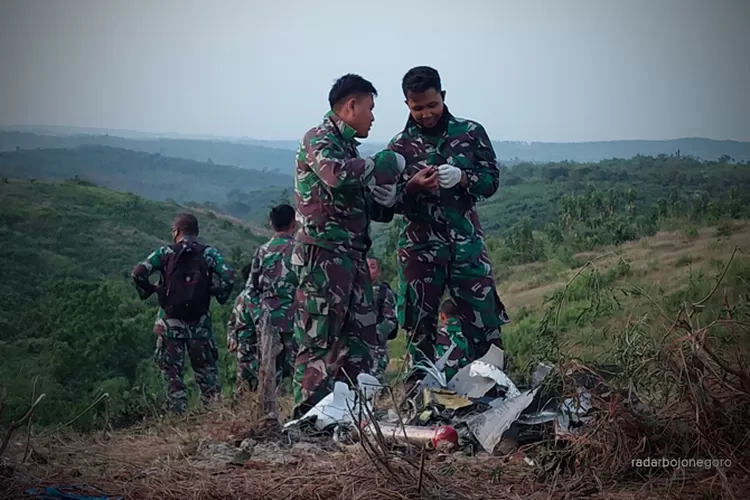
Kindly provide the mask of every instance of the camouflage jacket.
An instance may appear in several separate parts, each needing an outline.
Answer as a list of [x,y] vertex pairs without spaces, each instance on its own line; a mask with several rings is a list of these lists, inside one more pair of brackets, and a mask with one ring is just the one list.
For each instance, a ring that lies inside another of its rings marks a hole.
[[322,123],[307,132],[299,145],[296,161],[295,192],[299,230],[296,237],[299,242],[319,246],[336,252],[345,253],[365,254],[371,245],[370,234],[370,220],[390,221],[392,214],[383,220],[384,209],[372,201],[368,185],[396,183],[399,177],[399,170],[396,157],[391,151],[385,150],[367,158],[361,158],[357,148],[359,144],[355,139],[355,131],[330,110],[325,116]]
[[[491,197],[499,188],[499,171],[494,150],[488,135],[480,123],[448,115],[447,125],[444,132],[438,137],[424,136],[418,124],[410,118],[404,130],[390,141],[388,148],[403,155],[406,159],[406,167],[399,182],[395,212],[403,214],[405,219],[399,238],[399,247],[411,253],[430,253],[437,258],[451,258],[461,261],[474,260],[484,247],[483,233],[476,209],[476,202]],[[467,174],[468,183],[464,188],[460,184],[450,189],[439,188],[435,193],[422,192],[412,195],[406,195],[406,181],[420,170],[429,166],[437,167],[445,163],[457,166]],[[444,113],[449,113],[446,106]]]
[[255,335],[256,331],[255,322],[259,314],[259,307],[258,303],[253,301],[247,292],[247,287],[237,296],[233,309],[230,313],[227,328],[227,345],[232,339],[238,342],[247,341],[253,344],[257,342]]
[[[396,313],[396,309],[394,293],[386,283],[373,283],[373,297],[376,302],[377,324],[378,337],[382,345],[386,345],[387,341],[394,333],[398,328],[398,322]],[[386,292],[381,292],[382,287]],[[379,301],[382,296],[382,302]]]
[[250,274],[246,285],[246,289],[251,300],[259,304],[261,312],[266,312],[270,314],[271,325],[279,332],[292,332],[294,328],[294,310],[293,306],[298,282],[298,278],[291,264],[291,259],[294,241],[294,236],[282,236],[276,235],[263,245],[257,249],[252,261]]
[[[167,319],[161,306],[158,311],[154,327],[154,333],[170,338],[213,338],[211,314],[210,310],[195,323],[190,323],[177,319]],[[209,246],[204,251],[204,256],[212,275],[212,288],[211,293],[220,304],[224,304],[229,298],[235,282],[235,271],[225,262],[223,257],[217,249]],[[131,276],[140,297],[145,300],[155,292],[155,286],[149,282],[149,277],[155,272],[165,272],[166,257],[174,252],[169,245],[161,247],[150,254],[146,259],[135,266],[131,272]]]

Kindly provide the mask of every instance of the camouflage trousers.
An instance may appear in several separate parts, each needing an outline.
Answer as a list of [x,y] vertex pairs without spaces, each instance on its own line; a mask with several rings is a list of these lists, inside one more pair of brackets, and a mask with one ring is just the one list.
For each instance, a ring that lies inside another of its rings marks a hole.
[[[492,273],[492,267],[485,250],[475,259],[462,262],[451,261],[441,262],[432,256],[399,249],[399,271],[400,285],[397,300],[397,313],[400,325],[407,333],[407,337],[415,352],[419,351],[434,362],[439,358],[436,348],[438,341],[437,327],[439,310],[446,289],[458,307],[462,333],[467,342],[464,365],[483,356],[493,344],[501,346],[500,335],[501,326],[507,322],[505,307],[497,294]],[[412,370],[407,378],[407,387],[421,377],[421,373]]]
[[385,373],[389,362],[389,358],[386,345],[384,344],[380,344],[372,351],[373,363],[373,369],[372,373],[381,383],[385,383]]
[[299,281],[296,297],[295,337],[299,350],[297,354],[293,385],[295,402],[293,418],[300,417],[330,392],[336,380],[355,381],[358,374],[372,370],[372,352],[379,345],[376,327],[376,316],[369,272],[365,258],[342,254],[311,245],[296,245],[292,259]]
[[167,391],[171,410],[176,413],[184,413],[187,408],[187,393],[184,381],[184,365],[186,352],[189,358],[195,376],[195,380],[200,390],[204,405],[209,405],[220,397],[221,386],[218,371],[218,352],[214,340],[210,338],[184,339],[158,336],[155,354],[155,361],[165,376],[168,387]]
[[236,360],[236,371],[235,392],[240,392],[247,389],[254,391],[258,388],[259,359],[257,351],[257,344],[255,338],[240,338],[237,343]]
[[[257,338],[243,338],[238,341],[238,346],[236,354],[236,376],[235,391],[238,392],[248,389],[252,391],[256,391],[259,380],[260,360],[258,352]],[[279,383],[283,378],[292,376],[294,372],[295,359],[297,351],[293,332],[282,332],[280,335],[283,347],[283,351],[278,355],[276,360],[277,372],[277,379]]]
[[[447,381],[451,380],[459,370],[470,363],[468,355],[469,349],[469,344],[462,332],[460,326],[447,325],[439,329],[432,346],[432,350],[434,358],[429,359],[434,363],[441,359],[447,354],[443,368]],[[412,372],[414,365],[420,362],[424,357],[419,345],[412,343],[408,347],[410,366],[410,372]]]

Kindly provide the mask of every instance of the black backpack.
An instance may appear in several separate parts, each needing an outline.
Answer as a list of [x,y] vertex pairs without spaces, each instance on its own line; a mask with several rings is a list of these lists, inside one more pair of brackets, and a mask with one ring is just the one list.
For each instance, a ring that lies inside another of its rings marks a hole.
[[174,252],[168,256],[163,275],[162,292],[159,296],[159,303],[168,318],[184,320],[189,322],[196,321],[208,312],[210,306],[211,292],[211,271],[203,255],[204,251],[207,247],[193,241],[185,243],[179,243],[172,246]]

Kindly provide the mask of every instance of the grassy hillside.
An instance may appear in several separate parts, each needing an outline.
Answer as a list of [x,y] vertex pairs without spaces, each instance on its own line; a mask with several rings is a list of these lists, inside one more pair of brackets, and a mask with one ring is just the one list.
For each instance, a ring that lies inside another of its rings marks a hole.
[[[168,240],[172,218],[184,208],[172,203],[149,201],[133,195],[90,186],[80,182],[55,183],[9,179],[0,182],[0,238],[4,259],[3,278],[0,282],[0,350],[0,379],[10,392],[10,409],[25,404],[35,376],[39,375],[42,387],[51,399],[39,414],[40,422],[55,423],[71,418],[102,391],[109,391],[113,402],[113,416],[122,417],[130,400],[140,394],[139,407],[155,393],[147,388],[160,386],[150,359],[154,347],[152,329],[156,308],[155,300],[139,301],[128,277],[130,268]],[[255,248],[265,240],[246,227],[224,217],[210,214],[198,214],[202,240],[216,246],[237,269],[249,261]],[[225,321],[230,305],[216,308],[218,325]]]

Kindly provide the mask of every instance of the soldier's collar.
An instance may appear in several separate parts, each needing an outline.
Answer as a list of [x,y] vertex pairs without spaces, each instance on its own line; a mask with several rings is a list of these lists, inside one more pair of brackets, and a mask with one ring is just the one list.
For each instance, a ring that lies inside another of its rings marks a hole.
[[444,104],[443,113],[437,125],[431,129],[425,129],[414,120],[410,113],[405,127],[405,131],[412,135],[419,135],[423,134],[427,135],[436,136],[445,135],[448,129],[448,125],[454,117],[450,112],[447,105]]
[[324,119],[328,119],[335,125],[342,137],[345,141],[352,142],[359,146],[359,142],[355,139],[356,131],[350,126],[343,121],[333,110],[329,110],[324,117]]

